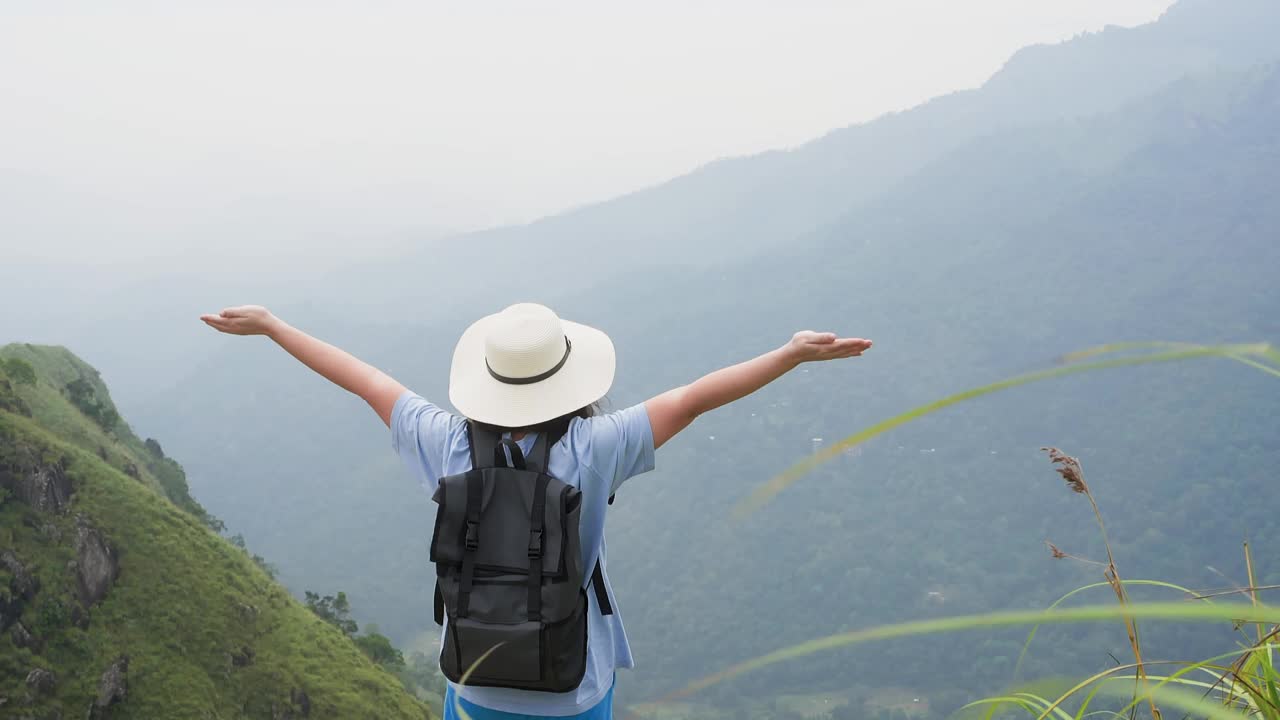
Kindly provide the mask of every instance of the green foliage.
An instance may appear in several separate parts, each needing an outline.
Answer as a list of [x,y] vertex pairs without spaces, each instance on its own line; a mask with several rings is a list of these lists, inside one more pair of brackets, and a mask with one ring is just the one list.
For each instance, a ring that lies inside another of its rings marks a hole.
[[3,370],[6,375],[17,384],[31,386],[35,385],[37,380],[34,367],[24,359],[16,357],[5,359],[0,359],[0,370]]
[[439,662],[437,658],[418,651],[414,651],[409,654],[403,666],[397,673],[405,687],[419,697],[430,697],[443,698],[446,691],[447,683],[440,670]]
[[2,363],[0,363],[0,409],[26,416],[30,416],[30,409],[16,391],[14,382],[7,377],[3,370]]
[[369,632],[354,638],[357,645],[368,657],[380,666],[387,668],[393,672],[404,668],[405,662],[402,652],[393,646],[389,638],[376,632]]
[[180,464],[165,456],[158,441],[149,438],[146,442],[139,439],[128,425],[120,420],[108,390],[96,370],[63,348],[25,344],[11,344],[0,348],[0,369],[19,364],[32,368],[38,382],[13,387],[18,408],[8,406],[5,401],[5,380],[0,376],[0,408],[30,416],[63,439],[92,452],[98,453],[100,458],[162,494],[179,507],[193,514],[216,533],[226,529],[220,520],[210,514],[190,496],[185,472]]
[[118,413],[114,407],[107,401],[97,398],[93,387],[85,378],[81,377],[69,382],[63,389],[70,402],[105,431],[109,432],[113,430],[120,420]]
[[[75,488],[70,513],[32,517],[30,508],[11,501],[0,505],[0,544],[13,551],[40,581],[35,601],[27,603],[20,620],[44,643],[37,653],[12,647],[7,633],[0,638],[0,697],[25,698],[24,677],[33,666],[51,669],[61,678],[55,692],[22,709],[33,716],[80,716],[97,693],[98,678],[117,655],[130,656],[129,697],[117,713],[122,717],[272,717],[298,691],[307,693],[313,717],[427,718],[430,710],[405,692],[396,677],[379,668],[343,633],[318,620],[240,551],[205,527],[203,522],[93,453],[62,440],[30,419],[0,411],[0,468],[37,458],[66,458],[66,471]],[[118,552],[121,573],[104,600],[83,612],[74,598],[75,575],[66,570],[73,559],[77,517],[94,526]],[[107,458],[132,457],[132,449],[115,442],[105,445]]]
[[37,636],[44,637],[57,637],[71,624],[70,599],[51,595],[47,592],[44,593],[36,607],[33,629]]
[[350,616],[350,605],[345,593],[339,591],[336,596],[328,595],[322,597],[308,589],[305,593],[305,602],[307,607],[321,619],[337,628],[349,637],[355,635],[358,631],[358,625]]
[[[278,574],[278,569],[264,558],[258,554],[252,553],[248,550],[245,539],[242,534],[238,533],[228,538],[228,541],[235,547],[241,550],[261,569],[274,580]],[[213,531],[219,533],[225,530],[225,527],[213,528]]]

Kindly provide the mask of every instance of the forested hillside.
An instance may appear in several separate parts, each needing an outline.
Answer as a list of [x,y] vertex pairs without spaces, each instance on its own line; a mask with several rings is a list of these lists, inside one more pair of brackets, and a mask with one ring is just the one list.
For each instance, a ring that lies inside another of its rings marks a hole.
[[96,371],[62,348],[10,344],[0,349],[0,633],[0,715],[18,718],[333,718],[366,717],[428,718],[431,714],[339,631],[300,605],[249,556],[209,529],[216,522],[187,496],[182,467],[165,456],[156,440],[139,441],[119,416]]

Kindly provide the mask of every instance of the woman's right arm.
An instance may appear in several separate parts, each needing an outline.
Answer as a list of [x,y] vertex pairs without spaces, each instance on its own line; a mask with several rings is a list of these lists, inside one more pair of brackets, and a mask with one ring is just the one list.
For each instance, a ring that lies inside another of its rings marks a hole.
[[871,347],[872,341],[860,338],[837,338],[835,334],[804,331],[798,333],[784,346],[742,363],[713,372],[688,385],[676,388],[648,400],[645,404],[653,434],[655,449],[674,437],[700,415],[751,394],[805,362],[857,357]]
[[238,335],[266,335],[309,368],[337,385],[365,400],[385,424],[390,425],[391,415],[396,401],[405,390],[401,384],[381,371],[340,349],[291,326],[276,317],[263,307],[250,305],[228,308],[217,314],[201,315],[201,321],[221,332]]

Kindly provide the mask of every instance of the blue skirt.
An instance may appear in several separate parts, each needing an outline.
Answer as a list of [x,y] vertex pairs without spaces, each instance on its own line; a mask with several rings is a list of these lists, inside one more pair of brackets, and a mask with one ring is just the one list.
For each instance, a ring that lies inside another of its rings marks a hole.
[[612,709],[613,691],[612,687],[601,701],[585,712],[568,716],[551,716],[509,713],[485,708],[474,704],[456,695],[453,686],[449,684],[444,700],[443,720],[463,720],[463,716],[458,713],[458,704],[471,720],[535,720],[548,717],[558,717],[567,720],[612,720],[613,716]]

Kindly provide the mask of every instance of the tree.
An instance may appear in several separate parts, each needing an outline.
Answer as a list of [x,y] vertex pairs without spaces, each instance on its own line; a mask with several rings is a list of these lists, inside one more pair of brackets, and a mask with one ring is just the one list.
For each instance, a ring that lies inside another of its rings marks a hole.
[[369,658],[379,665],[392,670],[404,668],[405,662],[402,652],[393,646],[389,638],[376,632],[371,632],[354,638],[356,644]]
[[421,691],[441,697],[445,694],[446,686],[446,681],[441,673],[438,660],[419,651],[412,651],[403,667],[396,672],[405,687],[415,694]]
[[11,358],[0,362],[0,369],[4,370],[5,374],[18,385],[35,385],[37,380],[34,368],[31,364],[20,358]]
[[68,383],[64,389],[70,402],[88,417],[98,424],[103,430],[110,431],[119,423],[120,417],[117,411],[106,402],[97,398],[94,388],[85,378],[81,377]]
[[326,622],[332,624],[348,636],[354,636],[358,631],[358,623],[349,617],[350,606],[344,591],[339,591],[336,596],[327,596],[321,597],[316,593],[308,590],[304,592],[306,605],[310,610]]

